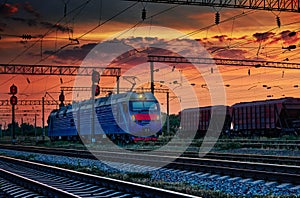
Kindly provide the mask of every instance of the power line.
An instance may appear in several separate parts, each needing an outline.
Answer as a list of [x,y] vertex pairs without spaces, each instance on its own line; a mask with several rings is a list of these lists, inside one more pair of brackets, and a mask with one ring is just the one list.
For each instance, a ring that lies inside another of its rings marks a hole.
[[[41,37],[40,39],[38,39],[31,45],[16,56],[10,61],[7,63],[9,64],[13,62],[23,55],[24,54],[30,49],[36,45],[37,43],[41,41],[41,39],[45,37],[45,36],[51,32],[51,30],[56,26],[52,26],[54,27],[49,28]],[[77,7],[70,11],[66,13],[66,17],[67,16],[72,13],[89,3],[92,0],[87,0],[87,1],[83,3]],[[59,24],[65,17],[64,16],[60,18],[55,24]]]
[[119,12],[108,19],[92,28],[80,36],[76,38],[79,39],[80,39],[88,34],[92,32],[103,25],[110,21],[118,16],[122,14],[128,10],[133,7],[137,4],[139,3],[137,2],[131,5]]

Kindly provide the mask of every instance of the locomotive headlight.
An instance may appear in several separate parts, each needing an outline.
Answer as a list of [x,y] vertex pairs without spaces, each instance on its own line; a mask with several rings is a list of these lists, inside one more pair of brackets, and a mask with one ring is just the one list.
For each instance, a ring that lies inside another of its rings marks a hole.
[[158,114],[156,117],[156,120],[160,120],[160,116]]
[[143,100],[147,99],[146,98],[145,94],[141,93],[139,95],[138,93],[138,97],[137,95],[138,99]]
[[135,115],[132,115],[131,117],[132,121],[135,121],[136,120]]

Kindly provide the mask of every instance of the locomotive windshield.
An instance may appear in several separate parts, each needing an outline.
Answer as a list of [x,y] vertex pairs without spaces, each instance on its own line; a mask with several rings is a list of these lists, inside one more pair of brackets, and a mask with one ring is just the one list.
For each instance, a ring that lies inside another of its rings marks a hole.
[[132,111],[140,111],[144,110],[147,111],[152,110],[156,110],[158,109],[157,104],[156,102],[152,101],[133,101],[130,106]]

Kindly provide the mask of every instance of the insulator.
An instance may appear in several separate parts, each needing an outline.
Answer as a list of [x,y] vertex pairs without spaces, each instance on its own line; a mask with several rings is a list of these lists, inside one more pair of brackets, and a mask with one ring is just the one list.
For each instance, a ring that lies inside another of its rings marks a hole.
[[215,15],[215,23],[217,26],[220,22],[220,15],[218,11]]
[[278,15],[276,18],[277,26],[280,28],[281,27],[281,23],[280,18]]
[[251,70],[249,68],[248,70],[248,74],[250,77],[251,73]]
[[212,67],[211,70],[211,74],[214,72]]
[[144,21],[146,18],[146,10],[147,9],[143,8],[142,13],[142,20]]
[[28,40],[32,38],[32,36],[28,34],[23,34],[22,37],[22,39],[28,39]]

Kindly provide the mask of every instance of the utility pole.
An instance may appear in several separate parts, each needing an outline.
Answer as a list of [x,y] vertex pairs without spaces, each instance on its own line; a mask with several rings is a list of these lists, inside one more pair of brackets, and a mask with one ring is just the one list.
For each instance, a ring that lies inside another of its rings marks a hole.
[[167,133],[169,136],[170,131],[170,127],[169,112],[169,92],[166,93],[167,97],[167,115],[166,119],[167,123]]
[[15,105],[17,105],[17,97],[14,95],[16,95],[18,90],[17,91],[17,86],[16,86],[13,84],[10,88],[10,94],[12,94],[12,95],[10,99],[10,103],[12,107],[12,144],[15,144],[16,142],[15,127]]
[[21,127],[22,137],[24,137],[24,132],[23,123],[24,125],[23,116],[21,119]]
[[99,95],[100,93],[100,89],[99,84],[98,86],[100,80],[100,76],[99,72],[95,71],[93,71],[92,73],[92,77],[91,94],[91,100],[92,104],[91,111],[91,120],[92,118],[91,127],[91,141],[92,143],[96,142],[95,135],[95,95]]
[[15,144],[16,143],[15,128],[15,105],[12,105],[12,144]]
[[117,94],[119,94],[120,84],[120,76],[116,76],[117,90]]
[[43,96],[42,98],[42,139],[44,142],[45,138],[45,118],[44,105],[45,101]]
[[[94,121],[95,121],[94,111],[95,107],[95,103],[94,98],[95,98],[94,93],[95,95],[95,91],[96,90],[92,89],[92,95],[91,100],[92,104],[91,111],[91,115],[92,119],[91,117],[92,122],[91,123],[91,142],[94,143],[95,141],[95,125]],[[92,86],[93,88],[93,85]]]
[[152,60],[150,63],[150,75],[151,85],[150,86],[152,94],[154,94],[154,64]]
[[37,143],[37,116],[35,113],[34,117],[35,115],[34,120],[34,126],[35,136],[35,140]]

